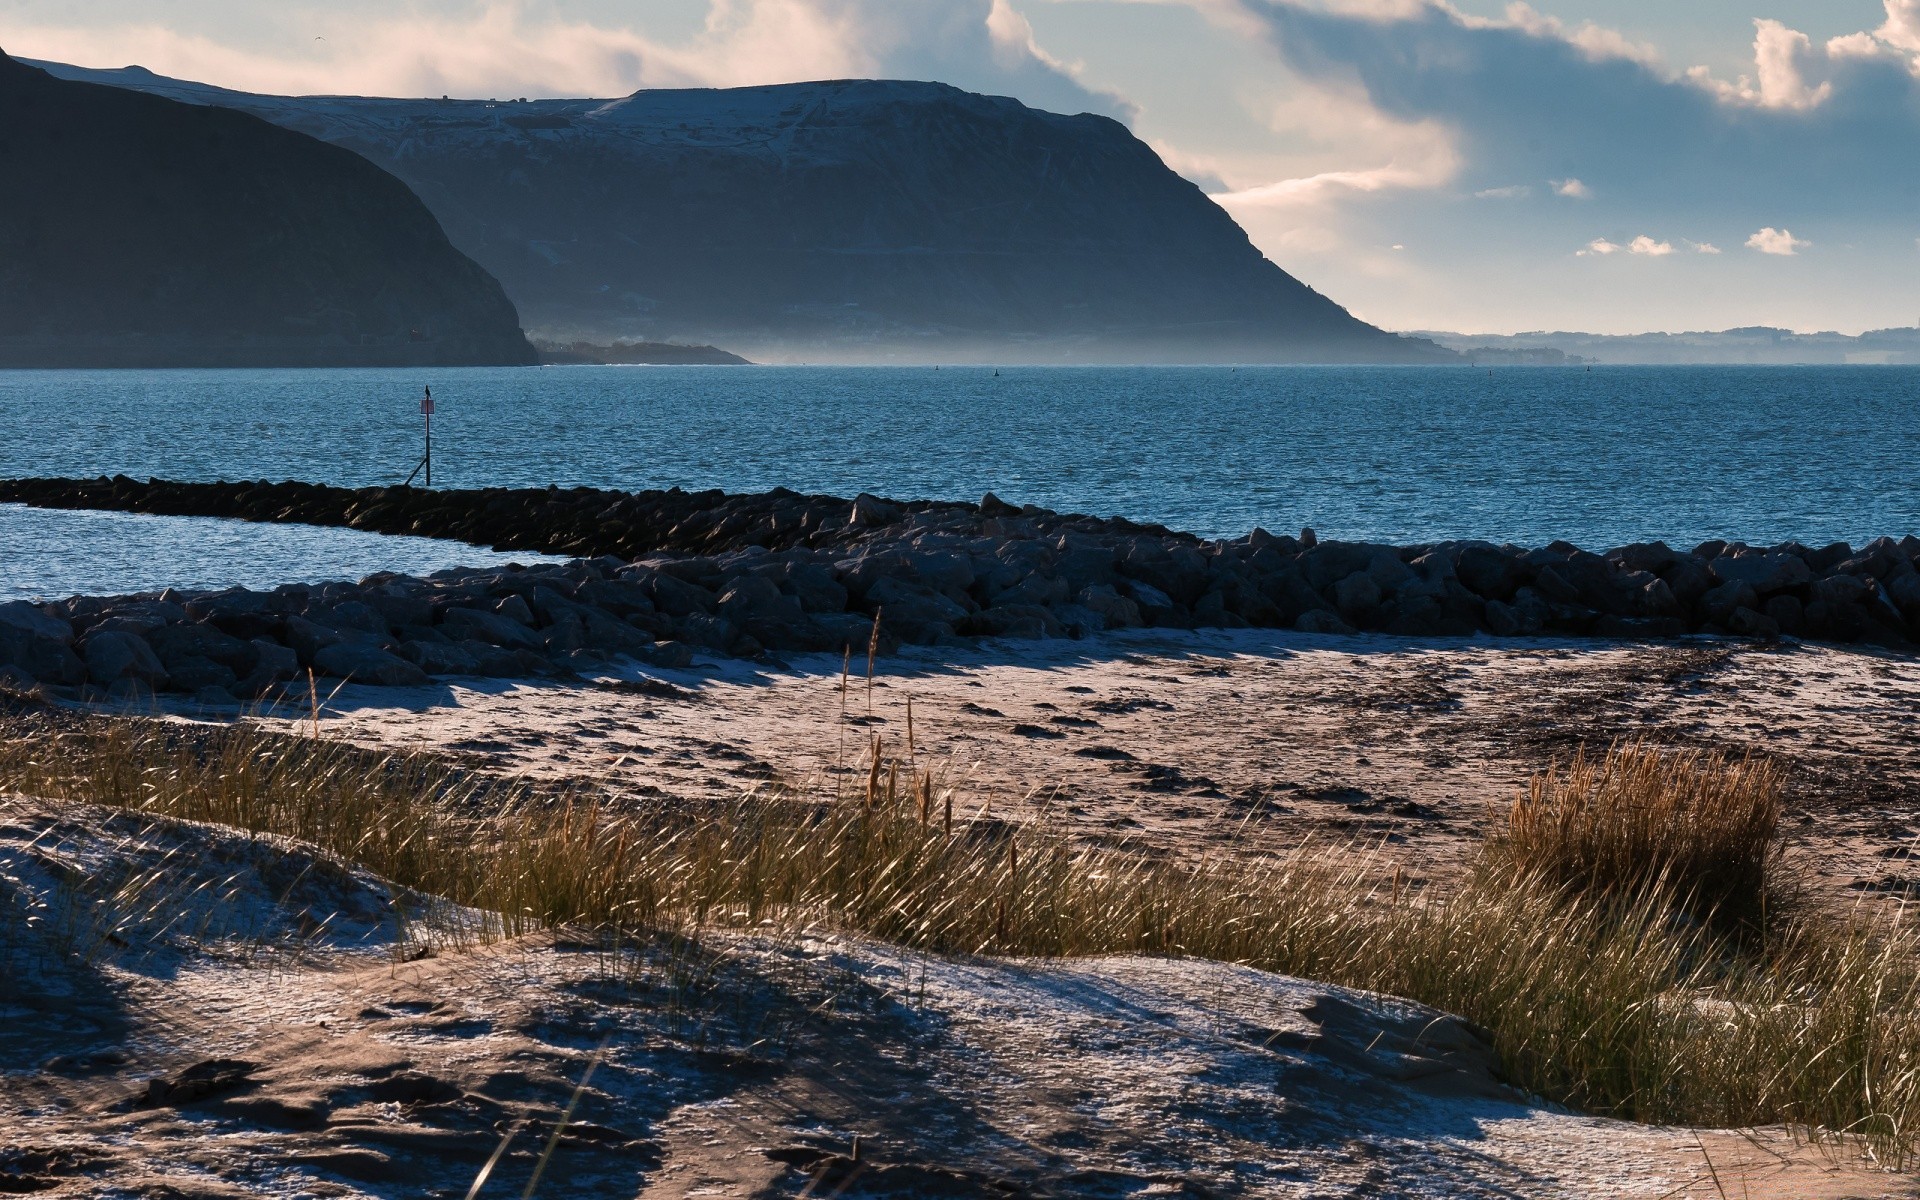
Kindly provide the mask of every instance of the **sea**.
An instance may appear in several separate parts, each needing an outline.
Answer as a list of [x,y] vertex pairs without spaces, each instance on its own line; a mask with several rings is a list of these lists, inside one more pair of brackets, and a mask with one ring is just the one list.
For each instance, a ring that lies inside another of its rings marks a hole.
[[[558,486],[762,490],[976,500],[989,491],[1012,503],[1154,522],[1216,538],[1314,528],[1320,537],[1410,543],[1469,537],[1534,546],[1562,539],[1594,550],[1655,538],[1683,548],[1711,538],[1816,544],[1920,533],[1920,366],[1539,367],[640,367],[477,369],[0,371],[0,476],[147,476],[189,480],[296,479],[351,486],[400,484],[423,457],[422,389],[432,387],[434,487]],[[0,504],[0,600],[349,578],[536,559],[447,541],[197,519],[41,511]]]

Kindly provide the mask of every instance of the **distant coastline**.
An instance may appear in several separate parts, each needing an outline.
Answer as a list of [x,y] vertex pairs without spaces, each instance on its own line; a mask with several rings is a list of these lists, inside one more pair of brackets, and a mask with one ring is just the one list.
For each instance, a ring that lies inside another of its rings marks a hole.
[[646,341],[603,344],[579,341],[564,344],[536,339],[534,344],[543,365],[752,365],[748,359],[710,345],[691,345]]
[[1419,331],[1415,333],[1482,365],[1569,365],[1592,364],[1631,365],[1920,365],[1920,327],[1875,329],[1856,336],[1832,332],[1802,333],[1775,327],[1743,327],[1714,332],[1652,332],[1624,336],[1565,331],[1536,331],[1507,335]]

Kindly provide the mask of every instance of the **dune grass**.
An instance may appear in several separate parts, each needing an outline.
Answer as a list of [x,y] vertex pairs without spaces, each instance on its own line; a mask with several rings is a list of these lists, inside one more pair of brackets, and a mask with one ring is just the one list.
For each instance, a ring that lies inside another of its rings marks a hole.
[[[0,739],[0,789],[298,837],[407,887],[497,914],[500,935],[557,925],[593,929],[611,944],[725,928],[839,928],[934,952],[1060,956],[1117,953],[1187,954],[1399,995],[1462,1014],[1490,1030],[1516,1085],[1585,1110],[1637,1120],[1706,1125],[1789,1124],[1860,1135],[1887,1161],[1906,1161],[1920,1129],[1920,945],[1899,920],[1774,911],[1763,929],[1729,933],[1700,899],[1752,897],[1779,856],[1762,812],[1778,781],[1753,764],[1628,748],[1534,782],[1477,868],[1451,886],[1412,893],[1380,885],[1385,865],[1350,847],[1306,847],[1282,856],[1192,860],[1081,844],[1048,827],[948,819],[952,791],[912,765],[872,763],[851,793],[758,793],[718,807],[693,807],[506,783],[429,757],[384,754],[242,726],[194,733],[160,723],[116,722],[54,738]],[[1724,871],[1717,846],[1758,854],[1763,876]],[[1630,798],[1658,815],[1597,811]]]
[[1579,895],[1628,903],[1656,894],[1695,917],[1733,928],[1760,929],[1770,908],[1788,901],[1780,826],[1782,782],[1780,769],[1771,762],[1692,750],[1668,750],[1632,741],[1593,755],[1583,748],[1568,762],[1535,775],[1487,846],[1486,866],[1529,875]]

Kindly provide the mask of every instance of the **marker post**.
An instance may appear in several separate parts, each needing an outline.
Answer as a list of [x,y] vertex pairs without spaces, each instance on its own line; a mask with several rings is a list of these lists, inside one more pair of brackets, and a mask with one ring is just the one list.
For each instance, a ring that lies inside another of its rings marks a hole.
[[425,474],[424,486],[430,488],[432,484],[431,467],[431,418],[435,409],[430,387],[425,388],[420,407],[424,422],[425,442],[423,458],[406,479],[402,486],[411,486],[414,479],[424,470]]

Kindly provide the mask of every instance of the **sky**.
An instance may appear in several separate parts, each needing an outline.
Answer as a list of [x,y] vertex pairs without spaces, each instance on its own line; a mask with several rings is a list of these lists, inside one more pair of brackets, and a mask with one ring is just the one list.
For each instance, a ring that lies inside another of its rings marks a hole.
[[1920,324],[1920,0],[1078,0],[276,0],[0,0],[0,49],[101,68],[138,64],[164,74],[258,92],[538,97],[624,94],[641,87],[727,86],[849,76],[935,79],[1064,112],[1092,111],[1119,119],[1231,213],[1269,258],[1366,319],[1390,328],[1502,333],[1549,329],[1618,333],[1766,325],[1847,332]]

